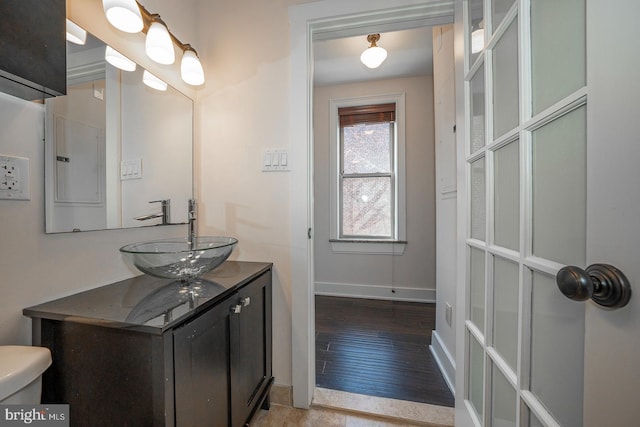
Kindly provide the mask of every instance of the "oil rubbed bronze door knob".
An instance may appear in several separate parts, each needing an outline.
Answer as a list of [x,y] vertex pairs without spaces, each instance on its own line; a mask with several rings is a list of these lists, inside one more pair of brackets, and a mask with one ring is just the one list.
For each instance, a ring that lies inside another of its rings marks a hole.
[[591,299],[599,305],[609,308],[621,308],[627,304],[631,296],[631,288],[628,279],[620,270],[613,266],[606,264],[593,264],[584,270],[575,266],[568,266],[559,270],[556,277],[556,281],[559,288],[562,293],[569,298],[576,301],[584,301]]

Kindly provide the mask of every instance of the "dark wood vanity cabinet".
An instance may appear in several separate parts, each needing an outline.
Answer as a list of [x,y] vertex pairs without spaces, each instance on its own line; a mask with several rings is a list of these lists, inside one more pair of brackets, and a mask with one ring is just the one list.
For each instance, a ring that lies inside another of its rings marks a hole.
[[34,344],[49,347],[52,352],[53,363],[43,376],[43,403],[69,403],[71,426],[114,426],[240,427],[246,425],[260,406],[268,410],[270,388],[272,384],[272,323],[271,264],[228,261],[208,278],[221,288],[218,295],[182,311],[174,311],[175,321],[166,312],[150,314],[160,323],[154,326],[152,319],[136,326],[117,319],[131,317],[132,305],[140,313],[139,307],[167,286],[155,279],[143,276],[26,309],[24,313],[33,318]]
[[204,425],[197,420],[208,420],[207,425],[218,427],[245,425],[259,405],[269,406],[268,393],[272,381],[271,364],[271,275],[264,274],[242,288],[234,295],[193,320],[174,330],[174,352],[177,426],[195,426]]

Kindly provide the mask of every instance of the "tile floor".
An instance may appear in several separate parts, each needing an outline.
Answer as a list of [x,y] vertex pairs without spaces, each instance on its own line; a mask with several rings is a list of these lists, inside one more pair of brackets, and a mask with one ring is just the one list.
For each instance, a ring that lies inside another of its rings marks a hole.
[[299,409],[272,403],[270,411],[260,411],[251,423],[251,427],[395,427],[399,426],[410,427],[421,426],[444,427],[452,427],[454,423],[454,408],[362,395],[327,389],[316,388],[312,407],[308,410]]

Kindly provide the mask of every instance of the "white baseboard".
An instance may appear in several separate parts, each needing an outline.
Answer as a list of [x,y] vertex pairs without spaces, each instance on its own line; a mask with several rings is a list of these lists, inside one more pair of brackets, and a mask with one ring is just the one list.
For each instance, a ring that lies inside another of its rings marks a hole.
[[437,331],[433,330],[430,348],[432,354],[436,362],[442,373],[446,383],[455,398],[455,361],[437,333]]
[[315,282],[315,295],[332,296],[360,298],[415,302],[436,303],[436,289],[416,288],[374,285],[321,282]]

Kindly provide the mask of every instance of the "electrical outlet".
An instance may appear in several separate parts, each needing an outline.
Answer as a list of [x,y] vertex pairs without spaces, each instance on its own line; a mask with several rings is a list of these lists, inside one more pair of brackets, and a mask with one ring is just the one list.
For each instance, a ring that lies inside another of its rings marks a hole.
[[29,158],[15,157],[0,155],[0,199],[17,200],[30,200],[29,169]]
[[445,305],[445,319],[448,326],[452,326],[452,306],[450,303],[446,302]]

